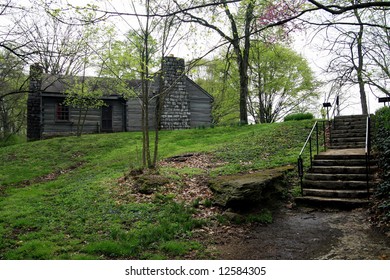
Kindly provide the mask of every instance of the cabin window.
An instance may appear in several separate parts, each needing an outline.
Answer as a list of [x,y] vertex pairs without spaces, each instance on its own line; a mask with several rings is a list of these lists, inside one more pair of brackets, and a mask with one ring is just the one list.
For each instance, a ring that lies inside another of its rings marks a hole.
[[69,106],[67,106],[61,103],[57,103],[56,108],[56,121],[69,121]]

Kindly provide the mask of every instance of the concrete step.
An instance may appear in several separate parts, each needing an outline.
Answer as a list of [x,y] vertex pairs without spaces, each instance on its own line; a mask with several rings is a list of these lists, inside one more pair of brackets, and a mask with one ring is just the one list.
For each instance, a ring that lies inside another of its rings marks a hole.
[[[362,137],[362,131],[346,130],[333,130],[331,133],[331,137],[334,138],[341,138],[358,137]],[[365,130],[364,132],[364,138],[365,136]]]
[[365,118],[368,116],[365,114],[355,114],[353,115],[339,115],[334,117],[337,118],[344,119],[347,118]]
[[337,130],[341,131],[342,130],[356,130],[356,132],[361,131],[366,131],[366,123],[337,123],[337,122],[330,128],[334,131]]
[[366,121],[358,122],[353,121],[351,122],[335,122],[331,125],[331,129],[334,130],[347,130],[348,128],[353,130],[360,131],[365,131],[366,129]]
[[[314,181],[318,180],[319,181],[362,181],[366,182],[367,178],[366,174],[329,174],[313,173],[310,173],[306,174],[305,179]],[[370,180],[374,179],[374,175],[369,175]]]
[[[366,174],[366,166],[313,166],[310,170],[308,174],[312,173],[323,174]],[[373,166],[371,169],[370,167],[370,171],[373,172],[376,170]]]
[[[365,166],[366,164],[366,159],[364,158],[360,159],[314,159],[313,162],[313,166]],[[376,165],[377,163],[377,161],[370,160],[370,165]]]
[[352,143],[350,142],[360,143],[358,142],[362,143],[366,141],[366,137],[365,136],[361,137],[346,137],[339,135],[341,136],[334,137],[333,135],[332,139],[332,143],[336,144],[337,143]]
[[[320,154],[314,156],[314,160],[361,160],[365,160],[366,159],[366,155],[364,153],[364,149],[359,149],[351,150],[355,152],[353,154],[352,152],[348,153],[346,152],[338,149],[334,151],[335,150],[328,149],[328,151],[324,153]],[[348,152],[350,151],[349,149]]]
[[362,118],[341,118],[337,117],[334,119],[334,123],[364,123],[365,125],[366,121],[366,117]]
[[352,143],[339,143],[331,144],[329,148],[332,149],[350,149],[361,148],[365,148],[365,142],[357,142],[359,143],[354,142]]
[[347,141],[336,141],[332,139],[330,146],[333,148],[341,148],[345,147],[356,148],[365,148],[366,144],[365,142]]
[[303,189],[303,194],[304,196],[308,196],[338,198],[367,198],[371,193],[372,195],[372,189],[370,189],[368,193],[367,190],[336,190],[316,189]]
[[[331,181],[327,180],[327,181],[312,180],[304,179],[302,183],[303,188],[306,189],[315,189],[336,190],[367,190],[367,182],[365,181]],[[375,182],[370,181],[372,182],[369,182],[369,186],[371,189],[374,185],[375,187]]]
[[345,209],[349,209],[363,207],[368,205],[369,203],[369,199],[353,198],[328,198],[312,196],[302,196],[304,197],[299,197],[295,199],[295,202],[299,205],[307,205],[319,207],[335,207]]
[[367,116],[368,115],[348,115],[344,116],[337,116],[333,119],[336,121],[353,121],[366,120]]
[[338,135],[342,135],[353,134],[358,137],[361,137],[366,135],[366,131],[365,126],[363,130],[363,128],[358,129],[350,128],[346,127],[348,128],[336,128],[331,130],[331,137],[337,136]]

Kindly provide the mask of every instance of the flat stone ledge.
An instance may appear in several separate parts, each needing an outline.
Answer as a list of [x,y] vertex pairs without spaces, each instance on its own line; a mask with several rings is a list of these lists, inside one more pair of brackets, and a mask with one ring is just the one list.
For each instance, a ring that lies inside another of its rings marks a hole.
[[353,148],[349,149],[330,149],[325,152],[321,152],[320,155],[365,155],[365,149],[363,148]]
[[279,168],[266,169],[252,173],[221,176],[210,180],[208,185],[214,194],[214,203],[220,206],[237,210],[249,209],[255,207],[259,207],[266,204],[275,199],[281,199],[286,188],[285,174],[293,170],[294,166],[284,166]]

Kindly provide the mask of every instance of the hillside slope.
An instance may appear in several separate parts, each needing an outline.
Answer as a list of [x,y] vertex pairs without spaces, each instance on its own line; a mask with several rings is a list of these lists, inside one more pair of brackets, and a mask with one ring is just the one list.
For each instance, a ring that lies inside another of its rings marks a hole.
[[[0,259],[88,259],[135,258],[139,259],[170,258],[181,258],[193,251],[197,258],[204,257],[201,244],[191,241],[192,230],[209,222],[194,215],[196,208],[171,200],[174,195],[154,195],[150,202],[130,201],[120,204],[116,199],[116,187],[120,178],[131,169],[139,167],[141,158],[141,133],[116,133],[52,139],[0,148],[0,237]],[[187,153],[212,153],[214,159],[225,163],[207,171],[210,176],[221,174],[229,174],[295,163],[297,155],[312,124],[310,121],[236,127],[223,127],[177,131],[161,131],[160,150],[160,158],[164,158]],[[205,172],[197,169],[180,171],[166,170],[162,167],[159,172],[170,173],[180,184],[179,176]]]

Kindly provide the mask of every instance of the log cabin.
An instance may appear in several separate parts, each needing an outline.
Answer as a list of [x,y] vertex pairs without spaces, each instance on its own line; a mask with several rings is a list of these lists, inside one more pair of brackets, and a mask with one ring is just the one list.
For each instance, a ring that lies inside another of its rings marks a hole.
[[[158,124],[159,129],[167,130],[206,127],[212,124],[212,109],[213,97],[202,88],[184,74],[185,64],[183,59],[170,56],[163,59],[162,75],[158,75],[151,80],[149,88],[149,128],[154,129]],[[30,81],[29,94],[27,102],[27,140],[37,140],[49,137],[75,134],[80,116],[80,109],[75,107],[65,105],[66,91],[76,81],[82,77],[63,77],[44,75],[39,65],[30,65]],[[141,103],[139,96],[142,81],[134,80],[126,83],[135,95],[128,97],[120,92],[113,92],[113,87],[108,87],[109,83],[99,82],[100,89],[103,93],[100,98],[105,104],[97,108],[88,109],[85,114],[85,120],[82,133],[118,132],[129,131],[140,131],[142,127]],[[160,116],[157,123],[157,108]],[[116,82],[112,78],[111,82]]]

